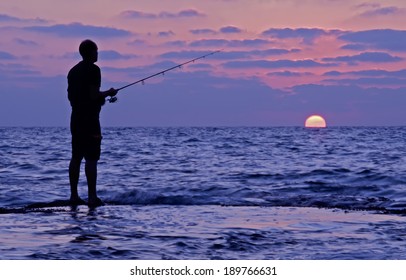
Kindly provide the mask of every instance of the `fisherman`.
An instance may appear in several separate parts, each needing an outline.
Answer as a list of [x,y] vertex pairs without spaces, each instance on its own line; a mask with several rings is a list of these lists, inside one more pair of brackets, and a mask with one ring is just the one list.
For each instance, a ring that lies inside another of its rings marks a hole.
[[98,59],[98,47],[92,40],[84,40],[79,47],[79,52],[83,59],[70,70],[68,76],[68,96],[72,109],[70,127],[72,138],[72,155],[69,167],[70,188],[71,192],[70,203],[73,205],[85,204],[78,194],[78,184],[81,164],[83,157],[85,160],[85,171],[88,187],[88,206],[95,207],[104,204],[97,195],[96,189],[97,179],[97,163],[100,158],[102,134],[99,120],[99,116],[101,109],[105,102],[105,98],[109,96],[112,97],[116,95],[118,91],[112,87],[106,91],[100,91],[101,81],[101,74],[100,69],[95,63]]

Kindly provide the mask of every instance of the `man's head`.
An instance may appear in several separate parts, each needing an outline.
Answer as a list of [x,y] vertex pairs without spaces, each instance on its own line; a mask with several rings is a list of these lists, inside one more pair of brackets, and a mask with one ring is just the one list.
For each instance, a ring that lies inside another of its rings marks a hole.
[[97,61],[98,59],[98,49],[97,44],[90,40],[86,40],[82,42],[79,47],[79,52],[83,59],[84,60],[93,62],[93,63]]

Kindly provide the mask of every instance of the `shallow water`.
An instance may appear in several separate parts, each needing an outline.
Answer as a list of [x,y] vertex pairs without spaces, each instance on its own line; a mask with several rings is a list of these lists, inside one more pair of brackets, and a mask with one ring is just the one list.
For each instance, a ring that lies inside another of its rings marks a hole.
[[[70,154],[70,136],[67,128],[0,128],[0,209],[2,225],[0,232],[0,259],[406,259],[406,253],[406,167],[406,127],[308,129],[290,127],[286,128],[104,128],[102,159],[99,165],[99,195],[108,205],[92,210],[83,205],[76,208],[65,207],[22,211],[28,204],[69,198],[67,170]],[[80,193],[83,198],[87,198],[84,174],[81,174]]]
[[12,214],[2,214],[2,224],[0,250],[2,258],[13,259],[406,259],[406,234],[405,227],[406,217],[356,212],[310,208],[268,207],[175,206],[161,205],[157,206],[104,206],[91,211],[84,205],[73,211],[31,213],[21,215],[17,218]]

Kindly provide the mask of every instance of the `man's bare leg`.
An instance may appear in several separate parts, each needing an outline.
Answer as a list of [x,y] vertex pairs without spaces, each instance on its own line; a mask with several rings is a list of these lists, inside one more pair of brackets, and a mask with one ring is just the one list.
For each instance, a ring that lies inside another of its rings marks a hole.
[[97,161],[95,160],[86,160],[85,168],[86,178],[87,176],[88,190],[88,202],[89,206],[99,206],[103,204],[102,202],[97,196],[96,186],[97,182]]
[[70,202],[73,204],[82,204],[85,202],[79,197],[78,192],[78,187],[79,177],[80,173],[81,159],[76,158],[72,158],[70,162],[69,169],[70,190],[71,190]]

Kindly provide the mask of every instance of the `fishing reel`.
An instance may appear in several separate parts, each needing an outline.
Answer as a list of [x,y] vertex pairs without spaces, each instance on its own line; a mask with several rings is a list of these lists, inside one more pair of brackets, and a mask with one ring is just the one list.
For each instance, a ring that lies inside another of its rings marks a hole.
[[108,103],[116,103],[118,100],[118,98],[114,96],[112,97],[111,97],[108,99],[106,99],[110,102]]

